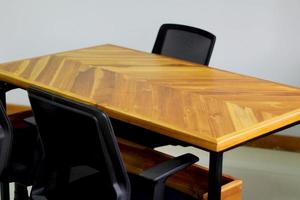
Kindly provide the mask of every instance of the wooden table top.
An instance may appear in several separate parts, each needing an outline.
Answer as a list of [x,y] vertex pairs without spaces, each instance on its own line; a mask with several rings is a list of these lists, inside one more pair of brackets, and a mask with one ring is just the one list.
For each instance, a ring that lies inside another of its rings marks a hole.
[[23,88],[34,86],[74,99],[81,102],[93,105],[105,111],[111,117],[137,125],[203,148],[215,151],[222,151],[271,131],[298,121],[300,117],[300,89],[272,82],[228,72],[188,62],[111,45],[99,46],[18,61],[0,64],[0,79]]

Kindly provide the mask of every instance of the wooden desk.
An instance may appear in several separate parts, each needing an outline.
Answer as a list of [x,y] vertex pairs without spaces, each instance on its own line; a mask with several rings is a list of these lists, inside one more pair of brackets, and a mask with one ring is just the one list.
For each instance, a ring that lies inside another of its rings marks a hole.
[[95,47],[66,52],[8,63],[0,64],[0,80],[25,89],[30,86],[38,87],[81,102],[93,105],[103,110],[111,117],[157,132],[161,134],[195,146],[210,151],[210,175],[209,182],[211,190],[209,190],[210,198],[215,198],[214,195],[219,196],[223,152],[238,145],[276,130],[299,122],[300,116],[300,89],[268,81],[215,69],[192,63],[111,45],[103,45]]

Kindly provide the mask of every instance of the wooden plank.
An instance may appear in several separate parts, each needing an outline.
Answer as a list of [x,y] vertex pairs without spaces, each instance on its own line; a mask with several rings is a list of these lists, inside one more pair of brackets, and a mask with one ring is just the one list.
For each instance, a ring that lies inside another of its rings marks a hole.
[[95,106],[106,112],[111,117],[146,128],[173,138],[204,148],[215,151],[221,151],[229,148],[300,120],[300,89],[298,88],[211,68],[185,61],[137,51],[112,45],[104,45],[94,47],[2,64],[0,64],[0,79],[24,88],[31,86],[39,87],[71,99]]
[[[242,181],[240,180],[235,180],[231,182],[223,186],[222,185],[221,192],[221,200],[241,200],[242,198]],[[205,193],[203,196],[203,200],[207,200],[208,198],[208,193]]]
[[26,111],[30,111],[31,109],[31,107],[29,106],[23,105],[13,104],[9,104],[9,102],[6,106],[6,110],[8,115],[10,115]]

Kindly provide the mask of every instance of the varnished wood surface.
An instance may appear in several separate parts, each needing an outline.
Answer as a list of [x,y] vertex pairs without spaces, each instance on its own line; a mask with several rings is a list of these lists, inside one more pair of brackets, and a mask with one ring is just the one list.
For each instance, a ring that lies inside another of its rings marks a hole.
[[[256,140],[245,145],[248,146],[258,148],[262,148],[266,149],[277,150],[295,152],[300,152],[300,137],[291,136],[285,135],[269,135],[269,136]],[[31,116],[31,108],[30,106],[14,104],[7,104],[7,114],[10,115],[14,116],[23,115],[26,113],[26,115]],[[24,116],[20,117],[24,119]]]
[[[171,156],[165,154],[137,144],[118,138],[118,141],[122,156],[125,163],[126,167],[129,172],[134,174],[138,174],[147,169],[165,161],[171,159]],[[167,186],[189,195],[197,199],[202,200],[207,200],[208,182],[208,169],[198,165],[194,165],[178,172],[174,175],[167,179]],[[221,200],[240,200],[242,192],[242,181],[235,178],[227,175],[223,175],[222,177]]]
[[24,105],[12,104],[7,103],[6,107],[7,115],[10,115],[23,112],[28,111],[32,110],[31,109],[31,107],[29,106]]
[[206,67],[188,62],[137,51],[112,45],[103,45],[94,47],[66,52],[8,63],[0,64],[0,79],[24,88],[31,86],[36,86],[79,101],[96,106],[106,112],[112,117],[131,123],[192,144],[197,146],[215,151],[221,151],[294,122],[298,122],[300,118],[300,89],[216,69]]

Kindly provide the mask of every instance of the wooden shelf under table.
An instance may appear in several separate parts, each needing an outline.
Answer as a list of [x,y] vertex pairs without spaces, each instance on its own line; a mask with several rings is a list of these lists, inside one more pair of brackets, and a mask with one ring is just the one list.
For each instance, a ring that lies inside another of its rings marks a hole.
[[[130,173],[137,174],[155,165],[167,160],[171,158],[171,156],[165,154],[151,149],[147,147],[119,138],[118,137],[118,141],[122,156],[126,165],[127,169]],[[167,181],[167,186],[168,186],[184,193],[194,197],[196,199],[207,200],[208,182],[208,169],[204,167],[195,164],[181,171],[170,177]],[[241,195],[242,187],[242,181],[235,178],[231,176],[223,174],[222,181],[223,183],[221,191],[221,200],[238,200],[242,199]]]

